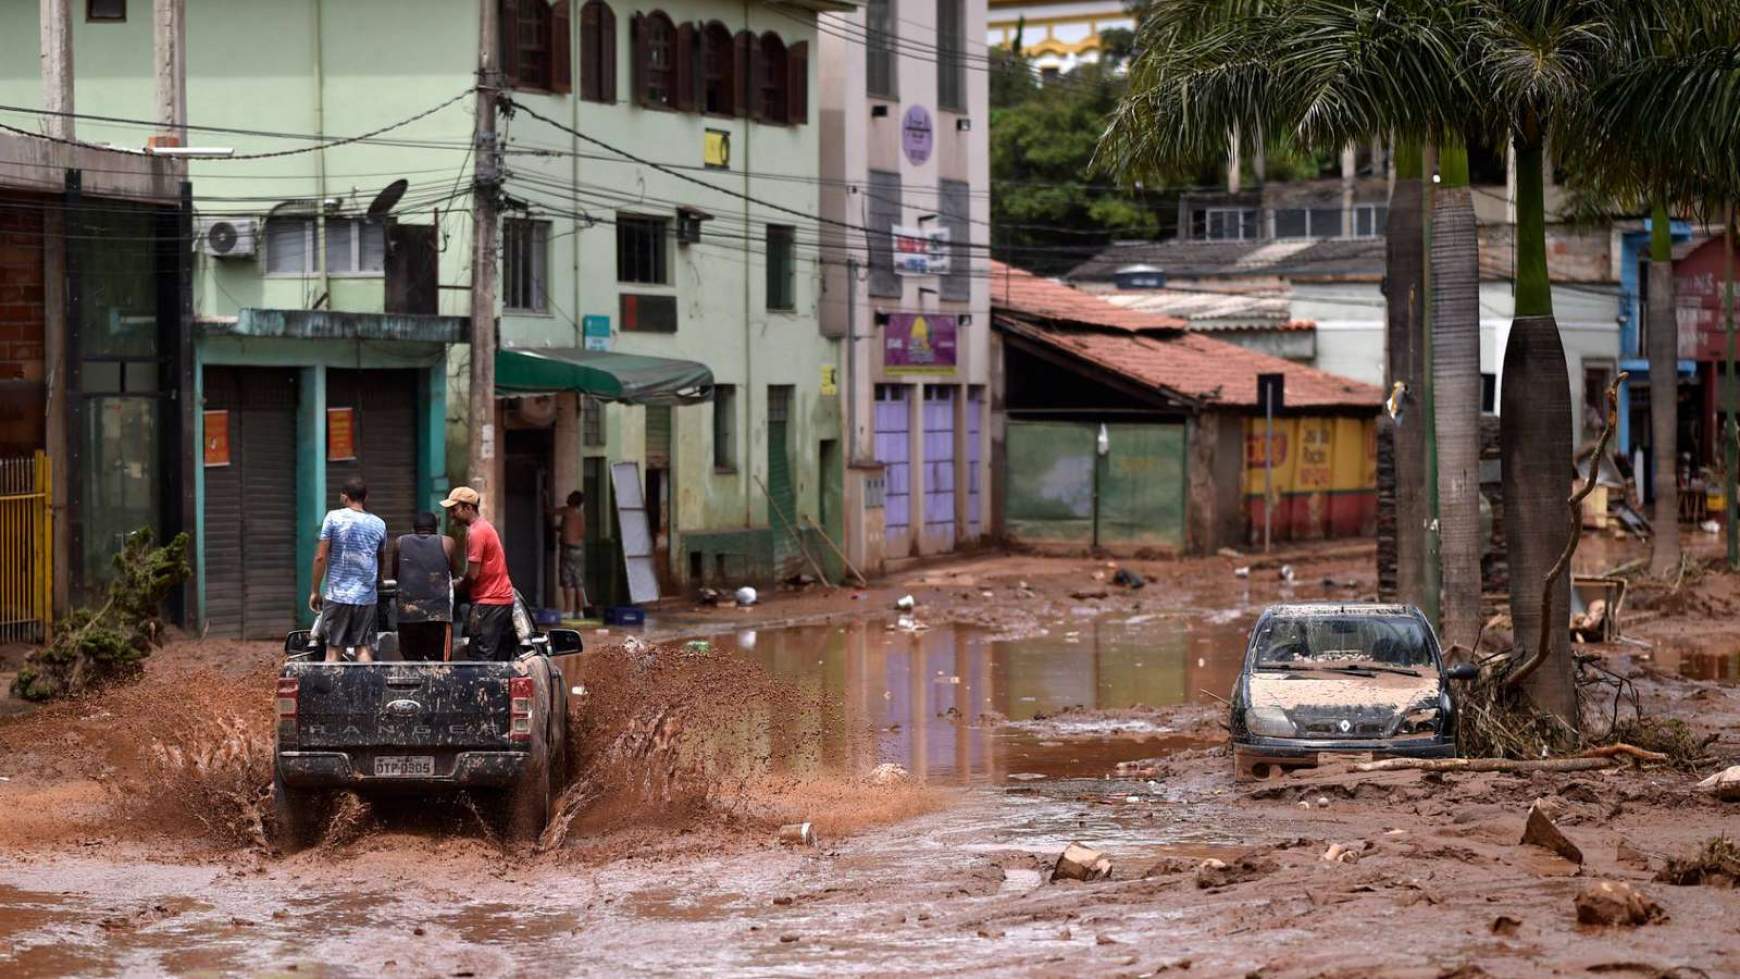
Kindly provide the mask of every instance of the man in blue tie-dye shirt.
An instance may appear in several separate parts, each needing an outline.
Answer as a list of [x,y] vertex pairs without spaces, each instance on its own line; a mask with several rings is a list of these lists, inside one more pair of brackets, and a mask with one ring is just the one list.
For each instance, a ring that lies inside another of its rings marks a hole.
[[339,497],[341,508],[328,512],[323,522],[313,566],[309,607],[321,615],[314,632],[325,640],[327,662],[336,662],[341,649],[354,648],[358,662],[371,662],[379,576],[388,534],[383,520],[363,509],[368,489],[359,477],[345,482]]

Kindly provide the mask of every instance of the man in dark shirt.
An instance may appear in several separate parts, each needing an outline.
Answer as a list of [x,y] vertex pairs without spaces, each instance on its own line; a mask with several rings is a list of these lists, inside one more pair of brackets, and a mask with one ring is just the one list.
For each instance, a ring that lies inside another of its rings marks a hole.
[[393,568],[398,590],[398,633],[400,654],[406,661],[435,661],[449,659],[453,605],[453,573],[457,570],[458,552],[455,542],[449,537],[437,535],[437,519],[433,513],[423,512],[414,517],[414,534],[403,535],[396,539]]
[[481,496],[467,485],[454,488],[441,504],[455,521],[466,528],[466,570],[463,581],[468,590],[472,607],[466,625],[470,659],[478,660],[508,660],[517,653],[518,635],[513,622],[514,589],[508,574],[505,554],[497,531],[480,513]]

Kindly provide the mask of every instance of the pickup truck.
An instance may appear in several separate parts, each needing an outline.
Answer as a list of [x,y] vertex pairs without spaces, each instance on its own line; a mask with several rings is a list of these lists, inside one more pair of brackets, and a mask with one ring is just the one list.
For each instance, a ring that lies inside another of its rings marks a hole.
[[317,842],[327,823],[334,794],[343,789],[364,795],[472,790],[484,799],[506,838],[518,842],[536,841],[545,826],[566,778],[568,689],[552,656],[581,652],[580,635],[569,629],[523,637],[519,656],[508,662],[464,661],[464,637],[455,638],[453,662],[396,662],[396,636],[383,632],[376,647],[382,662],[323,662],[323,652],[310,648],[307,631],[290,632],[285,643],[286,658],[276,682],[276,735],[272,803],[279,848],[287,853]]

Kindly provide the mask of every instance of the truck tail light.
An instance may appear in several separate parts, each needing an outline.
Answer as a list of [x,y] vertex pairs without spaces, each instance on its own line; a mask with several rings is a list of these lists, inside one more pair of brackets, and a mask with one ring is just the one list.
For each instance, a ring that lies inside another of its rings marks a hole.
[[535,686],[532,677],[515,677],[508,680],[510,702],[510,727],[509,736],[511,742],[527,742],[531,741],[533,704]]
[[299,704],[299,678],[281,678],[277,680],[276,693],[276,712],[279,720],[293,719],[297,716]]
[[298,714],[299,710],[299,678],[279,678],[276,685],[275,708],[277,719],[277,734],[280,747],[288,747],[293,748],[299,744]]

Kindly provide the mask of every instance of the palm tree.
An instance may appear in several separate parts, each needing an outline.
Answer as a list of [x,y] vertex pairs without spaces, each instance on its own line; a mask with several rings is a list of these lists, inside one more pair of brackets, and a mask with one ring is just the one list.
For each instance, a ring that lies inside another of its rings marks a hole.
[[1482,589],[1479,470],[1481,396],[1478,249],[1466,146],[1453,132],[1442,141],[1439,154],[1440,183],[1434,194],[1431,233],[1432,338],[1439,525],[1439,557],[1442,579],[1442,634],[1447,646],[1455,645],[1472,653],[1480,635]]
[[1397,179],[1390,203],[1386,247],[1387,343],[1386,380],[1406,389],[1395,428],[1397,591],[1404,601],[1425,605],[1427,508],[1426,434],[1433,421],[1424,408],[1424,327],[1427,312],[1422,211],[1426,199],[1421,146],[1442,125],[1444,109],[1468,104],[1457,93],[1457,44],[1442,2],[1399,0],[1381,4],[1348,0],[1307,0],[1282,5],[1201,0],[1195,3],[1153,4],[1142,28],[1141,54],[1132,65],[1130,90],[1101,140],[1100,165],[1126,180],[1147,180],[1213,162],[1224,151],[1226,134],[1239,130],[1283,134],[1302,145],[1341,148],[1351,141],[1387,136],[1395,140]]
[[1650,575],[1665,579],[1679,571],[1681,563],[1679,526],[1677,465],[1678,403],[1678,327],[1675,307],[1670,218],[1665,204],[1658,199],[1651,212],[1652,248],[1648,279],[1646,353],[1649,365],[1650,412],[1652,445],[1654,512]]

